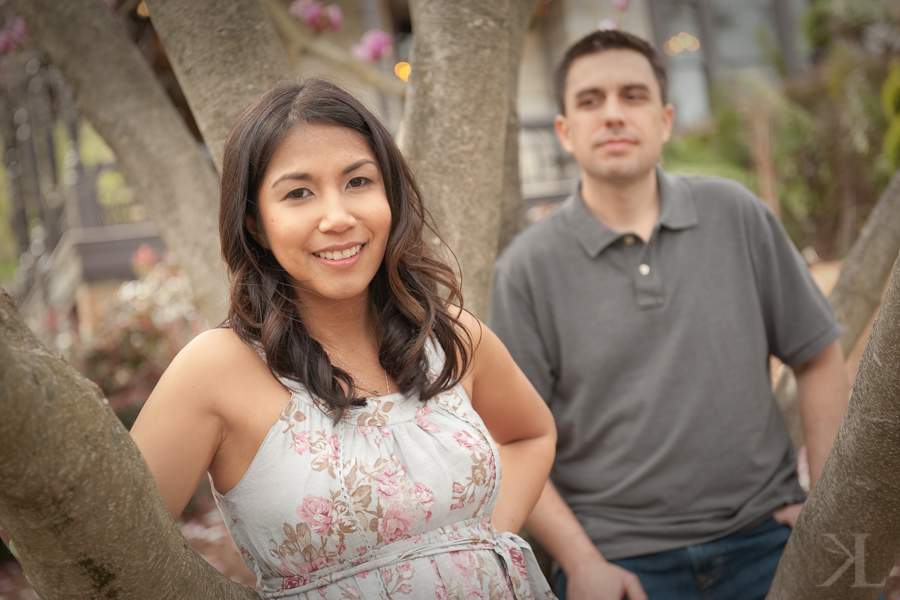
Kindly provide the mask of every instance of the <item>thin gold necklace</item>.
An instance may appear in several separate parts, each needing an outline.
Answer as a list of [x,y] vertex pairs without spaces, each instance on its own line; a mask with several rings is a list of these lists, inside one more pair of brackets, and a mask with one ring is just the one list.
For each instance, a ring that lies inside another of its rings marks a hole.
[[[326,350],[326,354],[330,360],[335,362],[347,373],[351,376],[357,388],[364,392],[371,394],[375,397],[381,397],[382,395],[375,389],[363,384],[362,380],[353,374],[351,370],[338,358],[334,355],[329,353]],[[384,373],[386,390],[386,395],[391,395],[391,390],[389,380],[386,370],[382,367]]]

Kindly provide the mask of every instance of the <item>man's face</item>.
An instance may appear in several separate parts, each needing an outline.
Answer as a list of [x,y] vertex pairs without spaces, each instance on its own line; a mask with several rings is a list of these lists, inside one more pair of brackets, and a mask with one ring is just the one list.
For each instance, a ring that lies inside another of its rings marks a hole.
[[557,134],[565,150],[573,155],[582,168],[584,175],[604,182],[624,184],[641,179],[654,169],[660,157],[663,146],[670,136],[673,119],[673,106],[662,104],[660,88],[648,59],[637,51],[622,49],[612,49],[579,57],[572,63],[567,77],[564,97],[566,114],[557,116],[555,124]]

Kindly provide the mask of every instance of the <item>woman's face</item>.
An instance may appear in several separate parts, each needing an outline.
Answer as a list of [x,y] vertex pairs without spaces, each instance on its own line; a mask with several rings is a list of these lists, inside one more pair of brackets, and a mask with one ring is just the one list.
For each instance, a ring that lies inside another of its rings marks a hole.
[[248,229],[261,245],[269,249],[293,281],[298,297],[305,307],[330,305],[337,301],[366,298],[369,284],[382,262],[391,223],[391,213],[381,173],[374,155],[363,137],[355,131],[335,125],[302,124],[290,130],[271,158],[258,191],[259,221],[249,216],[245,219]]

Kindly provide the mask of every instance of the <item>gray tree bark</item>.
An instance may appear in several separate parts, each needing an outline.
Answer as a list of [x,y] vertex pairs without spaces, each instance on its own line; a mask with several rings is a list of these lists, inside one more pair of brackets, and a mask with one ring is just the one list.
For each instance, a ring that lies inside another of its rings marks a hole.
[[24,18],[34,39],[61,73],[72,90],[79,109],[114,151],[124,174],[148,209],[169,249],[175,253],[190,279],[197,304],[211,323],[218,323],[225,314],[226,289],[223,263],[220,259],[216,217],[218,178],[212,165],[157,82],[152,71],[105,5],[100,0],[10,0],[11,9]]
[[877,598],[887,574],[900,558],[900,507],[896,500],[900,492],[900,480],[897,476],[900,465],[900,260],[896,260],[888,289],[864,353],[849,407],[819,481],[811,493],[789,540],[767,600],[857,600]]
[[227,134],[239,114],[257,98],[281,80],[290,79],[294,74],[280,41],[259,0],[147,0],[150,17],[208,148],[217,168],[221,167],[222,154]]
[[411,0],[410,7],[415,34],[411,49],[411,70],[403,119],[397,139],[419,180],[428,207],[444,240],[459,262],[467,308],[480,318],[486,318],[494,263],[499,243],[509,113],[512,107],[510,72],[518,69],[522,35],[514,33],[524,26],[525,20],[519,18],[521,0],[435,2],[427,0]]
[[524,216],[519,157],[519,143],[520,123],[518,115],[518,94],[520,65],[523,49],[525,33],[537,6],[537,0],[520,0],[511,4],[514,27],[511,33],[510,49],[510,69],[508,73],[509,99],[504,156],[504,174],[500,213],[500,221],[497,250],[498,254],[508,245],[524,225]]
[[10,534],[18,550],[20,563],[36,592],[45,600],[82,599],[155,600],[242,600],[259,599],[255,591],[228,580],[192,550],[169,515],[148,468],[133,441],[109,407],[98,388],[41,345],[20,318],[10,298],[0,290],[0,440],[0,526]]
[[[862,231],[845,259],[837,282],[828,299],[837,319],[844,328],[840,341],[845,356],[850,353],[881,301],[885,283],[890,273],[894,258],[900,250],[900,172],[896,172],[869,216]],[[776,386],[776,395],[795,444],[798,449],[804,444],[804,436],[796,398],[796,384],[792,372],[787,368]]]

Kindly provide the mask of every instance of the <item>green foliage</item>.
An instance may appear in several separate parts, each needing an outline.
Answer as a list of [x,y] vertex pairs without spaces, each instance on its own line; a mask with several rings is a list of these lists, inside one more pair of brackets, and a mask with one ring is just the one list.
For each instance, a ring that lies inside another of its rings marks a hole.
[[883,114],[888,123],[888,128],[883,139],[882,151],[892,169],[900,168],[900,60],[895,59],[892,63],[889,73],[881,91],[881,106]]

